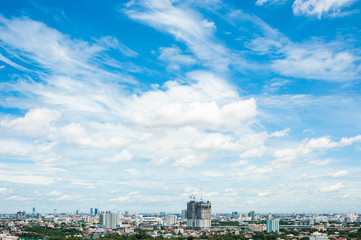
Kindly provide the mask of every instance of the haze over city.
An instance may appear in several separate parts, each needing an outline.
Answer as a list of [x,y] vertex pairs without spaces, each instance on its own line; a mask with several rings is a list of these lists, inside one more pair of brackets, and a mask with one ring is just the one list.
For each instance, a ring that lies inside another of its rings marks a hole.
[[227,0],[180,0],[82,1],[13,0],[0,3],[0,213],[15,213],[19,210],[30,212],[34,206],[38,213],[88,211],[91,207],[106,211],[129,211],[133,213],[178,213],[185,208],[190,195],[197,193],[197,198],[212,201],[212,212],[303,213],[355,213],[361,210],[361,167],[360,162],[361,140],[361,99],[360,90],[361,68],[361,2],[357,0]]

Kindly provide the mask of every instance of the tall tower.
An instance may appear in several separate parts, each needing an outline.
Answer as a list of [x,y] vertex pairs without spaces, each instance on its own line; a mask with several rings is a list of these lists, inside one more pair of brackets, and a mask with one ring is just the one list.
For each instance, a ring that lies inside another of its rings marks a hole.
[[279,232],[279,219],[270,219],[268,220],[267,221],[267,232]]
[[209,229],[211,226],[211,204],[209,201],[205,202],[201,201],[197,202],[193,199],[187,203],[187,227],[191,229]]

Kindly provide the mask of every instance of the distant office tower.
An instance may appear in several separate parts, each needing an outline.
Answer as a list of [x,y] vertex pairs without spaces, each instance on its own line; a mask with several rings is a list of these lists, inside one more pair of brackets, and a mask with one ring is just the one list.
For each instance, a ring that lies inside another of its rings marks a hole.
[[90,208],[90,216],[93,216],[93,208]]
[[201,201],[202,202],[197,202],[193,200],[191,200],[191,201],[187,203],[187,227],[191,229],[207,229],[211,227],[211,204],[209,201],[205,202]]
[[272,219],[274,220],[269,219],[271,220],[267,220],[267,232],[279,232],[279,219]]
[[32,210],[32,215],[35,216],[36,214],[36,210],[34,206]]
[[98,208],[95,208],[94,213],[94,215],[98,215]]
[[79,210],[76,210],[76,215],[80,214],[79,213]]
[[181,210],[181,216],[182,218],[186,218],[187,216],[187,210]]
[[26,215],[25,211],[21,212],[20,210],[18,213],[17,211],[16,219],[20,221],[26,220]]
[[163,217],[167,214],[165,212],[160,212],[160,217]]
[[173,225],[177,223],[177,216],[173,215],[168,215],[164,217],[164,225],[169,226]]
[[251,217],[251,220],[254,221],[255,219],[255,211],[251,211],[248,213],[248,217]]
[[122,225],[121,220],[121,214],[119,213],[113,213],[109,211],[105,212],[107,213],[102,213],[100,216],[100,225],[102,225],[106,228],[112,229],[116,229],[118,227]]
[[236,217],[240,214],[236,211],[232,212],[232,217]]

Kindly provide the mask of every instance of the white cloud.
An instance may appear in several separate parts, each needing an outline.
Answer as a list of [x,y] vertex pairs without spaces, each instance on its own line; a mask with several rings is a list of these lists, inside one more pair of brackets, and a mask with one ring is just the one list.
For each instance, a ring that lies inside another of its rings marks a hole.
[[115,149],[123,147],[130,142],[127,138],[121,137],[111,136],[111,133],[107,134],[89,136],[86,130],[81,124],[77,123],[71,123],[71,124],[64,126],[60,129],[60,134],[63,139],[67,142],[75,144],[84,147],[94,147],[107,149],[109,148],[113,148]]
[[138,124],[144,127],[177,127],[187,125],[203,128],[217,129],[222,128],[235,128],[246,123],[255,117],[257,113],[255,100],[253,98],[246,100],[240,100],[235,92],[224,80],[206,72],[194,72],[188,75],[190,78],[197,81],[194,85],[182,85],[174,81],[166,83],[166,91],[159,90],[147,92],[140,96],[136,96],[130,101],[126,107],[129,111],[128,121],[134,124]]
[[254,148],[250,149],[239,155],[241,158],[258,157],[262,157],[266,151],[267,149],[267,148],[263,146],[259,148]]
[[4,194],[8,193],[8,189],[6,188],[0,188],[0,194]]
[[283,57],[273,61],[271,68],[275,71],[280,73],[285,76],[312,79],[317,79],[329,81],[338,81],[355,79],[360,73],[358,69],[358,57],[347,51],[341,51],[321,43],[313,42],[314,43],[300,44],[291,44],[282,49]]
[[78,194],[66,194],[62,195],[55,200],[57,201],[74,201],[79,200],[81,196]]
[[11,200],[20,201],[24,201],[28,200],[28,198],[22,197],[15,195],[13,196],[9,196],[11,197],[6,198],[6,200]]
[[220,171],[214,170],[209,170],[201,172],[206,176],[211,177],[220,177],[224,176],[224,173]]
[[59,196],[63,194],[63,192],[55,190],[51,192],[50,191],[49,195],[54,196]]
[[8,129],[9,130],[18,132],[32,137],[37,136],[47,135],[55,129],[50,125],[59,118],[61,114],[57,110],[41,109],[32,109],[27,112],[25,116],[11,120],[4,120],[0,121],[0,126]]
[[202,193],[202,197],[212,197],[220,195],[219,194],[219,192],[208,192],[203,194]]
[[129,169],[125,169],[125,171],[131,174],[138,175],[140,173],[139,169],[131,168],[127,168]]
[[282,4],[286,2],[288,0],[257,0],[255,4],[259,6],[267,4]]
[[86,189],[94,189],[96,188],[94,183],[85,182],[80,180],[72,179],[70,180],[70,184],[74,185],[85,186],[88,188]]
[[137,57],[139,54],[133,50],[132,50],[123,44],[119,42],[119,41],[117,38],[109,36],[105,36],[107,37],[102,37],[97,41],[100,46],[104,46],[106,48],[111,48],[119,50],[120,52],[126,56],[131,57]]
[[270,68],[274,71],[288,77],[312,79],[327,81],[348,81],[356,79],[361,75],[360,67],[360,57],[356,55],[357,49],[351,49],[341,41],[334,41],[326,42],[320,38],[307,39],[302,42],[292,42],[290,39],[279,32],[260,19],[257,18],[252,20],[262,31],[263,36],[254,39],[245,45],[260,55],[269,55],[271,61]]
[[264,192],[260,192],[256,195],[260,197],[265,197],[270,195],[271,194],[270,191],[266,191]]
[[125,202],[129,200],[134,200],[136,198],[142,197],[139,194],[141,193],[138,191],[132,191],[134,192],[130,192],[127,194],[126,195],[115,198],[110,199],[110,201],[123,202]]
[[198,59],[202,60],[203,63],[218,69],[226,69],[231,62],[230,57],[233,54],[221,44],[216,41],[213,35],[215,27],[214,23],[202,18],[200,14],[191,9],[179,4],[176,7],[176,2],[153,0],[149,0],[145,1],[137,1],[136,4],[127,4],[128,9],[124,10],[128,16],[135,20],[143,22],[159,30],[172,34],[176,39],[186,43],[190,50],[194,52]]
[[133,154],[126,150],[123,150],[123,151],[116,155],[112,157],[106,157],[101,159],[102,162],[106,162],[115,163],[129,161],[133,158]]
[[317,166],[323,166],[327,165],[331,162],[333,161],[331,159],[327,159],[325,160],[315,160],[309,161],[309,163]]
[[345,176],[349,174],[350,173],[346,170],[342,170],[338,171],[334,173],[331,174],[332,177],[336,178]]
[[290,128],[286,128],[288,129],[285,129],[281,131],[277,131],[270,134],[271,137],[279,137],[277,138],[282,137],[288,136],[288,134],[290,130]]
[[171,70],[179,70],[182,64],[183,65],[191,65],[196,64],[196,59],[195,59],[190,55],[182,54],[181,50],[179,47],[173,46],[175,47],[163,47],[159,49],[161,53],[158,59],[168,63],[168,69]]
[[293,7],[293,11],[295,15],[317,16],[319,19],[326,15],[327,16],[335,17],[343,15],[341,11],[344,8],[349,6],[355,2],[357,2],[354,0],[295,0],[292,7]]
[[160,157],[162,158],[158,158],[152,159],[152,160],[148,162],[148,165],[160,166],[165,164],[169,162],[170,160],[170,158],[168,157]]
[[321,190],[319,191],[324,192],[336,192],[342,189],[343,187],[344,189],[344,185],[341,183],[336,183],[336,184],[321,188]]
[[178,167],[187,167],[187,168],[195,166],[200,165],[206,160],[206,154],[202,154],[198,155],[196,154],[191,153],[178,157],[173,164],[173,166]]
[[0,177],[0,181],[3,181],[15,183],[29,184],[44,185],[48,185],[54,183],[54,179],[50,177],[41,176],[37,175],[15,175],[1,174]]

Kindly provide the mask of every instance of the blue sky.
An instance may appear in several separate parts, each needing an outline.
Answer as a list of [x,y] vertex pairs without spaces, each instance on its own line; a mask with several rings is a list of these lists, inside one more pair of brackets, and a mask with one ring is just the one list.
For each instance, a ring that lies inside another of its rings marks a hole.
[[198,197],[211,201],[213,212],[248,211],[265,212],[357,212],[360,208],[361,97],[360,92],[361,66],[361,25],[360,0],[268,0],[224,1],[218,0],[196,1],[139,0],[125,1],[39,1],[14,0],[2,2],[0,14],[0,212],[9,212],[36,207],[39,212],[57,211],[88,211],[90,207],[98,207],[102,210],[141,212],[178,212],[184,208],[191,192],[199,192]]

